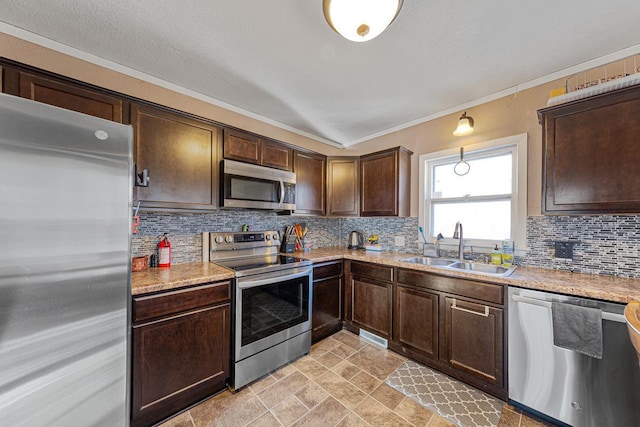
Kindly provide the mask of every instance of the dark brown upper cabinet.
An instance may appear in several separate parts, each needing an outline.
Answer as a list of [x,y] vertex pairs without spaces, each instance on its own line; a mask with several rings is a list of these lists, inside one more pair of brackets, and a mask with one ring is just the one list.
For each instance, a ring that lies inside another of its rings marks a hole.
[[360,157],[360,216],[396,216],[405,217],[410,215],[410,178],[411,158],[412,152],[403,147],[398,147],[366,155]]
[[128,101],[113,95],[76,84],[53,78],[39,75],[8,67],[3,67],[3,92],[51,105],[120,123],[127,117]]
[[296,206],[295,213],[299,214],[316,215],[320,216],[325,215],[326,203],[326,169],[327,157],[317,153],[295,150],[294,155],[293,170],[296,174]]
[[218,181],[218,163],[217,158],[218,142],[223,130],[212,124],[170,111],[145,105],[131,103],[131,123],[134,129],[135,151],[135,161],[139,170],[147,169],[149,173],[150,185],[146,187],[137,187],[138,193],[137,198],[143,207],[149,208],[199,210],[211,210],[217,208]]
[[289,171],[292,171],[292,156],[293,150],[287,145],[252,134],[234,129],[225,129],[224,133],[223,154],[224,158],[249,163],[276,168]]
[[549,215],[616,213],[639,213],[640,207],[640,136],[640,85],[539,110],[538,114],[543,128],[543,162],[542,213]]
[[359,157],[330,157],[327,161],[327,216],[359,216]]

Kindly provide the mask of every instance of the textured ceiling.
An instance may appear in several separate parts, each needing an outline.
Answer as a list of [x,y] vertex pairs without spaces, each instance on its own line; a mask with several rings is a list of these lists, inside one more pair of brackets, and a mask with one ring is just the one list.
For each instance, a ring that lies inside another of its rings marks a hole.
[[640,0],[596,1],[592,0],[532,1],[495,0],[487,1],[441,1],[407,0],[395,22],[380,37],[365,43],[349,42],[333,32],[324,20],[321,0],[192,0],[181,2],[166,0],[18,0],[1,2],[0,21],[194,91],[322,141],[350,145],[456,107],[573,66],[640,44]]

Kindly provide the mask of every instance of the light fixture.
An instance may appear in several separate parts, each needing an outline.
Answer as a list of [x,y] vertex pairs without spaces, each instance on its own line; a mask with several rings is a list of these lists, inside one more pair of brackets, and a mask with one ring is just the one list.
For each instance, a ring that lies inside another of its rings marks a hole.
[[380,34],[391,24],[398,14],[403,4],[403,0],[323,0],[323,9],[325,18],[332,29],[347,39],[356,42],[362,42],[370,40],[376,37]]
[[453,135],[458,136],[462,136],[467,135],[473,132],[474,121],[471,116],[467,116],[465,111],[461,116],[459,120],[457,128],[454,130]]

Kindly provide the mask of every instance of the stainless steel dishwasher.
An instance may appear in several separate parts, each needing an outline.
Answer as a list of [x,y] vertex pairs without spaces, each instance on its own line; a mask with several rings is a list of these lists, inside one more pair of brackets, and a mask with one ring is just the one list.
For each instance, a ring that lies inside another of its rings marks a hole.
[[[576,427],[593,426],[640,427],[640,371],[633,348],[629,339],[623,314],[624,304],[620,304],[518,288],[510,287],[508,304],[509,400],[515,405],[531,410]],[[551,305],[553,301],[599,308],[602,310],[602,334],[603,344],[602,359],[597,359],[577,352],[554,346]]]

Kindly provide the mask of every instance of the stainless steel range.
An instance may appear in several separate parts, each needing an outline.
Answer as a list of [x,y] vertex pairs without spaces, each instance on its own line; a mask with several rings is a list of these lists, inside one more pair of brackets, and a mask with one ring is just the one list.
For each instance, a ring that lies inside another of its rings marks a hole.
[[311,343],[312,262],[279,254],[280,240],[278,231],[226,233],[209,233],[209,260],[235,271],[232,305],[232,356],[231,389],[238,389],[289,362],[309,352]]

